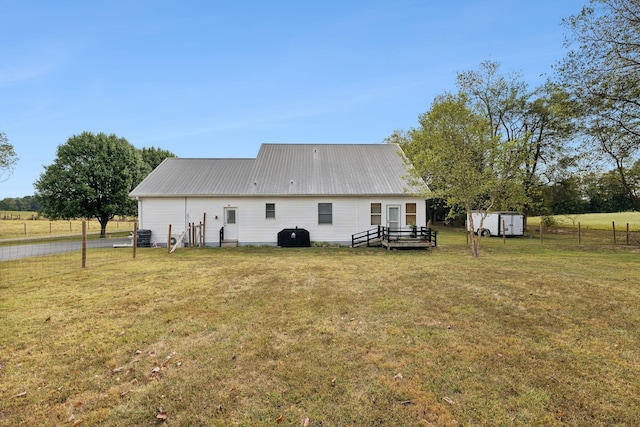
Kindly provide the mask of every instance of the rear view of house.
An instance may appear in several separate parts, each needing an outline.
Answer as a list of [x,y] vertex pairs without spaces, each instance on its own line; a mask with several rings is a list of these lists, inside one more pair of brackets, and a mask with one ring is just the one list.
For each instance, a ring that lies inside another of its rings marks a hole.
[[414,195],[417,189],[410,186],[404,155],[397,144],[262,144],[256,159],[193,159],[167,158],[129,194],[138,201],[139,228],[152,231],[152,241],[162,244],[169,240],[168,231],[171,224],[172,236],[177,237],[193,223],[202,225],[201,232],[206,246],[222,245],[221,236],[228,243],[239,244],[277,245],[278,233],[285,229],[304,229],[311,241],[337,243],[350,246],[352,234],[380,225],[397,228],[426,225],[424,199]]

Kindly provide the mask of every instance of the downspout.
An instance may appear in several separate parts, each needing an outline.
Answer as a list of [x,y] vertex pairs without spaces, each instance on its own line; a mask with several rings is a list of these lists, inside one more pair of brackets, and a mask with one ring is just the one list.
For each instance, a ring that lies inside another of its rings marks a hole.
[[184,229],[185,231],[188,230],[189,226],[188,227],[189,222],[188,213],[188,199],[186,196],[184,199],[184,218],[185,222],[184,225]]

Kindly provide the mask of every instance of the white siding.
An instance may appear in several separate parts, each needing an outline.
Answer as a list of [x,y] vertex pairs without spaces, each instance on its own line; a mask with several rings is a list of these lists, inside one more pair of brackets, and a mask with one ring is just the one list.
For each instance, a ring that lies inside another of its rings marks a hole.
[[160,244],[166,244],[168,235],[168,225],[172,224],[172,235],[177,237],[185,228],[185,198],[147,198],[139,200],[139,229],[147,229],[152,230],[151,241]]
[[[386,224],[386,206],[390,204],[401,206],[401,216],[402,226],[406,226],[405,219],[406,203],[416,203],[417,210],[416,215],[418,226],[425,226],[425,203],[422,199],[411,197],[337,197],[210,197],[164,198],[142,198],[139,203],[139,214],[140,228],[152,229],[152,241],[162,244],[167,241],[168,224],[172,224],[172,235],[176,236],[186,229],[189,222],[199,223],[203,221],[206,212],[206,245],[218,246],[220,228],[223,226],[223,208],[228,206],[237,208],[238,239],[241,244],[277,244],[277,232],[285,228],[303,228],[309,231],[311,240],[317,242],[336,242],[346,245],[350,244],[352,234],[377,227],[370,224],[370,203],[382,203],[382,225]],[[332,203],[332,224],[318,224],[318,203]],[[275,203],[276,218],[265,218],[266,203]]]

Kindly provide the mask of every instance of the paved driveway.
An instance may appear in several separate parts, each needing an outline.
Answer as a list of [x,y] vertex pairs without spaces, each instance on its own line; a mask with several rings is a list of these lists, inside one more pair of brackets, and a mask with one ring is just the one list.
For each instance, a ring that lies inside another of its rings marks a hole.
[[[33,244],[24,244],[9,246],[0,246],[0,261],[14,260],[19,259],[53,254],[66,252],[79,251],[82,249],[82,243],[79,239],[78,241],[53,242]],[[113,248],[114,244],[123,244],[130,243],[132,239],[126,238],[92,239],[87,241],[87,248],[91,249],[98,248],[112,248],[115,250],[128,250],[120,248],[120,249]]]

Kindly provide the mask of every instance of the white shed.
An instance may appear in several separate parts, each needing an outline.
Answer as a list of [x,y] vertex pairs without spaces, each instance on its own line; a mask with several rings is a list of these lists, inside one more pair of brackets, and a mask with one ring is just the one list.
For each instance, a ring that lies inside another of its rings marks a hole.
[[312,241],[351,245],[351,235],[382,225],[397,228],[426,225],[425,200],[412,194],[404,156],[397,144],[262,144],[256,159],[193,159],[167,158],[129,194],[138,201],[139,228],[152,230],[152,242],[162,245],[169,241],[168,226],[172,225],[172,236],[179,236],[193,223],[203,225],[206,246],[219,246],[221,234],[225,241],[240,245],[276,245],[278,232],[285,229],[298,227],[307,230]]

